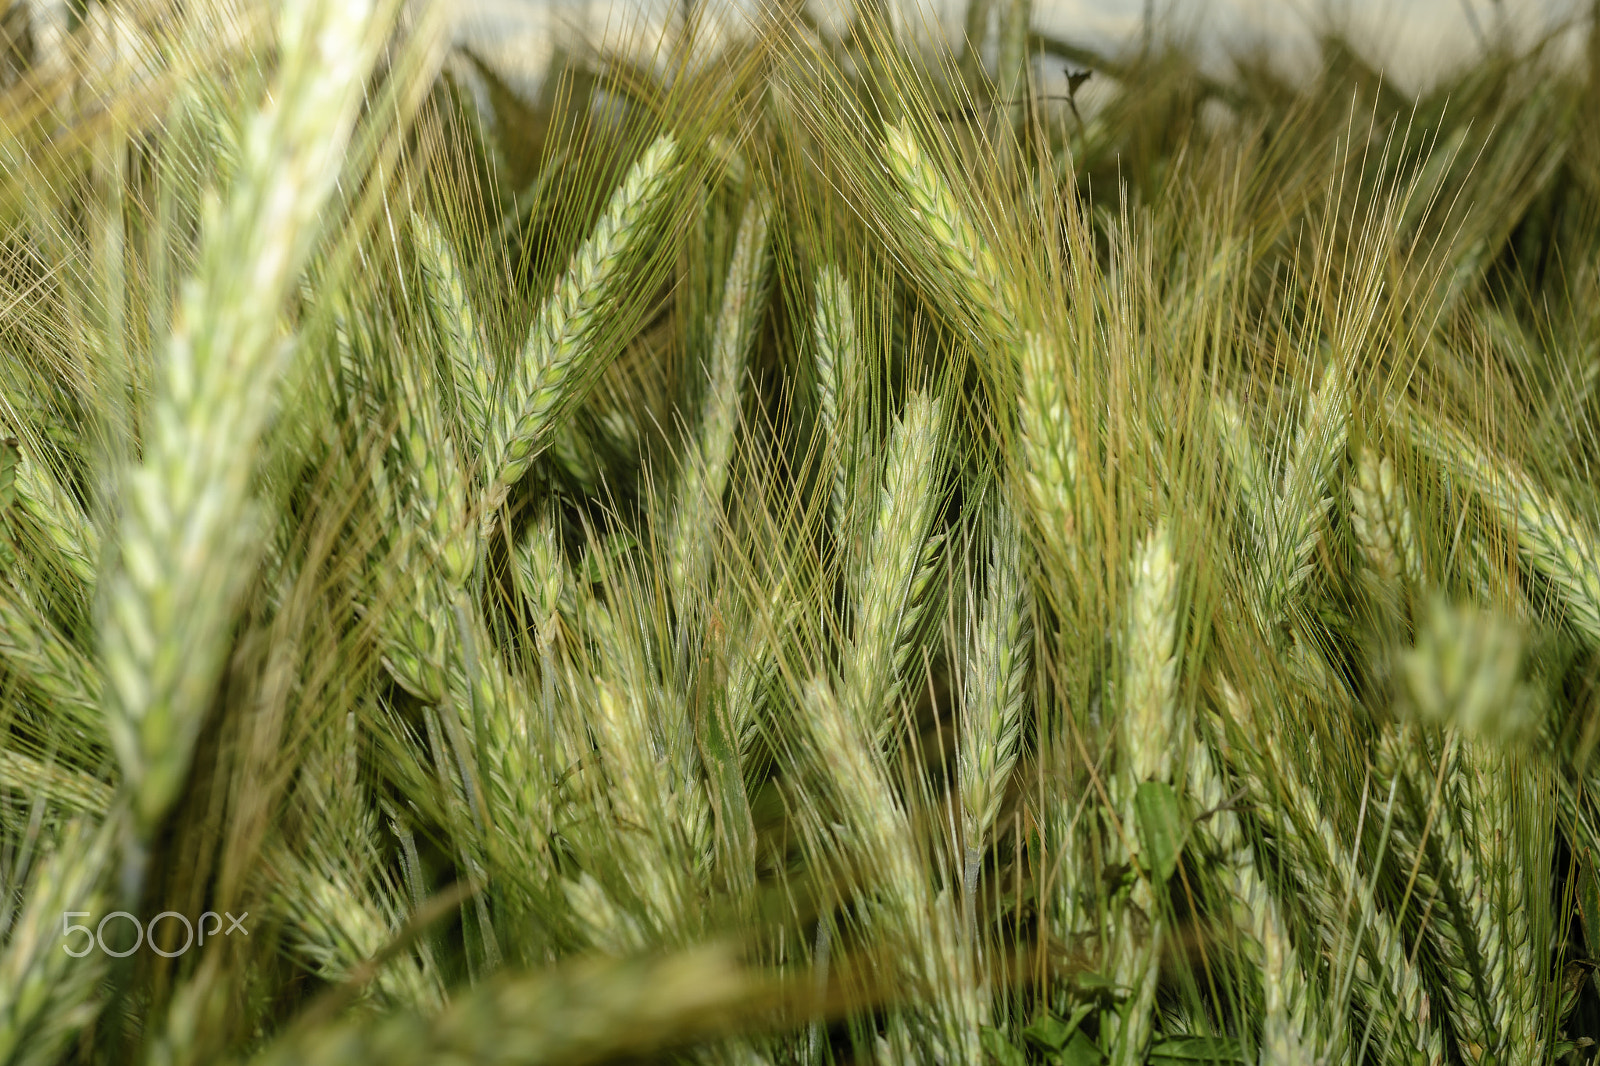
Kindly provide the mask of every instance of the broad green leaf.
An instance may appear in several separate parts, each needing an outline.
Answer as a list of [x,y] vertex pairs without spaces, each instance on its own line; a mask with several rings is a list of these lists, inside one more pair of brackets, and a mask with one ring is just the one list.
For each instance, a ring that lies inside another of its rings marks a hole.
[[1026,1066],[1027,1058],[1023,1051],[1014,1046],[1000,1030],[984,1025],[980,1030],[980,1041],[989,1062],[1002,1066]]
[[1058,1051],[1066,1044],[1076,1027],[1050,1014],[1046,1014],[1023,1030],[1023,1035],[1037,1044],[1052,1051]]
[[1185,820],[1177,794],[1171,786],[1163,782],[1147,781],[1139,785],[1135,798],[1137,829],[1143,862],[1151,877],[1160,883],[1166,883],[1176,868],[1186,830]]
[[1230,1066],[1249,1062],[1238,1038],[1213,1036],[1184,1036],[1157,1041],[1151,1049],[1148,1061],[1150,1065],[1189,1063],[1213,1063],[1219,1066]]
[[0,439],[0,515],[9,508],[14,496],[15,472],[20,459],[18,443],[14,438]]
[[1060,1066],[1100,1066],[1105,1060],[1105,1055],[1081,1028],[1074,1032],[1071,1038],[1060,1052],[1053,1056],[1053,1061]]

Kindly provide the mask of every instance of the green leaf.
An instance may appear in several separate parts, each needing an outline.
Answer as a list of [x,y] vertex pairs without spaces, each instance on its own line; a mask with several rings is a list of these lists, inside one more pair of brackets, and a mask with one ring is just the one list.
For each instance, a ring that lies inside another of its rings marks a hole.
[[1124,986],[1119,985],[1113,978],[1095,971],[1083,970],[1070,978],[1073,989],[1080,995],[1104,1002],[1115,1002],[1125,998],[1129,990]]
[[1065,1046],[1076,1027],[1049,1014],[1047,1014],[1023,1030],[1023,1036],[1048,1050],[1059,1051]]
[[1080,1028],[1074,1032],[1071,1038],[1063,1049],[1053,1056],[1053,1061],[1060,1066],[1100,1066],[1105,1060],[1105,1056],[1088,1035]]
[[1139,785],[1135,798],[1135,810],[1140,847],[1144,865],[1151,876],[1160,883],[1165,883],[1175,871],[1186,832],[1186,823],[1176,791],[1165,782],[1147,781]]
[[4,513],[9,507],[14,497],[15,474],[20,458],[20,454],[17,440],[13,438],[0,439],[0,514]]
[[998,1066],[1026,1066],[1027,1060],[1023,1052],[1010,1042],[1000,1030],[983,1025],[980,1029],[980,1041],[988,1060]]
[[1148,1062],[1152,1066],[1183,1063],[1244,1064],[1248,1062],[1240,1040],[1233,1037],[1209,1036],[1184,1036],[1157,1041],[1151,1049]]
[[1048,1051],[1060,1054],[1079,1029],[1081,1021],[1096,1009],[1094,1003],[1079,1003],[1065,1020],[1048,1013],[1023,1031],[1023,1035]]

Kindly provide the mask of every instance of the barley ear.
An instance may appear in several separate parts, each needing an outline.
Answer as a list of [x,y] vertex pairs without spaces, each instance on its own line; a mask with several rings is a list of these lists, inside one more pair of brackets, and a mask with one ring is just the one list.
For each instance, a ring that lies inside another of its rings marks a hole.
[[940,403],[919,392],[908,399],[903,414],[892,429],[878,497],[878,507],[852,621],[851,638],[843,666],[843,695],[849,708],[880,742],[887,738],[897,719],[893,711],[906,679],[906,672],[931,594],[938,542],[929,536],[935,514],[936,491],[942,476],[943,432]]
[[94,588],[100,561],[100,539],[97,531],[79,504],[50,469],[23,444],[7,448],[13,460],[10,489],[21,512],[26,515],[47,551],[86,589]]
[[1017,300],[1005,280],[993,252],[933,160],[926,155],[910,127],[903,122],[885,126],[885,148],[889,168],[897,181],[913,220],[913,232],[925,235],[927,249],[948,288],[973,308],[990,337],[1010,345],[1016,343]]
[[998,513],[992,544],[988,581],[968,656],[957,761],[966,848],[965,882],[969,911],[976,882],[975,863],[981,861],[985,841],[998,813],[1007,781],[1019,753],[1026,700],[1025,686],[1032,634],[1028,590],[1022,563],[1020,533],[1009,510],[1003,506]]
[[38,1064],[62,1061],[75,1035],[98,1014],[100,986],[106,970],[106,957],[93,941],[93,928],[64,938],[65,926],[74,916],[97,923],[104,900],[102,884],[110,864],[109,822],[96,829],[85,822],[74,822],[63,831],[52,853],[37,867],[24,894],[25,903],[8,928],[0,927],[5,943],[0,955],[0,1061]]
[[[342,156],[383,31],[368,3],[321,4],[298,0],[282,8],[280,62],[275,89],[248,127],[239,170],[225,204],[207,209],[196,273],[186,286],[167,351],[156,372],[156,393],[139,460],[123,475],[115,563],[103,583],[100,640],[106,677],[107,718],[130,798],[137,838],[148,841],[182,787],[202,719],[222,667],[234,606],[260,542],[261,522],[251,514],[250,491],[273,394],[289,350],[279,337],[279,312],[318,234],[318,218],[339,173]],[[130,866],[133,891],[141,875]]]
[[509,491],[549,441],[559,416],[600,369],[596,362],[597,346],[638,243],[644,239],[669,187],[677,146],[670,135],[657,139],[635,163],[536,316],[526,342],[495,395],[485,435],[482,519],[488,524]]
[[488,422],[492,390],[493,367],[483,331],[468,294],[464,277],[446,236],[427,216],[415,211],[412,218],[428,306],[444,344],[466,444],[471,455],[481,451]]
[[1387,597],[1406,586],[1416,587],[1421,579],[1421,561],[1410,509],[1405,500],[1403,487],[1397,482],[1392,460],[1369,447],[1362,450],[1356,461],[1356,478],[1349,487],[1352,532],[1378,591]]
[[1077,445],[1057,351],[1041,334],[1030,332],[1023,337],[1019,361],[1021,384],[1018,406],[1018,427],[1025,496],[1035,529],[1037,543],[1043,558],[1063,579],[1070,575],[1077,564],[1080,535],[1078,528]]
[[1344,453],[1350,409],[1343,371],[1338,362],[1330,362],[1323,371],[1322,381],[1310,400],[1309,407],[1297,432],[1293,452],[1267,544],[1266,567],[1259,580],[1263,587],[1264,621],[1272,625],[1284,616],[1313,570],[1312,556],[1330,503],[1329,481]]
[[815,286],[816,302],[811,325],[818,376],[819,421],[829,468],[829,517],[840,543],[848,550],[853,541],[851,501],[855,499],[859,477],[860,450],[858,405],[862,398],[862,367],[850,285],[838,269],[828,265],[818,270]]
[[[1181,729],[1177,687],[1179,602],[1178,567],[1172,551],[1170,528],[1163,520],[1136,549],[1123,627],[1118,725],[1119,765],[1114,793],[1126,848],[1115,848],[1148,869],[1149,858],[1141,853],[1137,798],[1141,786],[1147,783],[1173,785],[1186,730]],[[1165,920],[1160,913],[1162,902],[1149,876],[1142,876],[1110,913],[1109,961],[1116,981],[1130,991],[1106,1034],[1113,1063],[1126,1066],[1142,1061],[1151,1033]],[[1136,918],[1141,911],[1148,922]]]
[[720,527],[722,505],[729,477],[731,459],[741,413],[741,388],[751,348],[765,307],[768,212],[763,196],[758,193],[747,206],[738,231],[733,258],[728,268],[707,371],[707,389],[697,434],[681,467],[667,547],[672,583],[680,596],[697,596],[706,585]]
[[1566,620],[1591,643],[1600,644],[1600,547],[1593,527],[1509,461],[1496,461],[1455,428],[1440,421],[1426,421],[1406,403],[1390,410],[1418,447],[1483,499],[1501,521],[1514,532],[1520,553],[1558,589],[1566,605]]

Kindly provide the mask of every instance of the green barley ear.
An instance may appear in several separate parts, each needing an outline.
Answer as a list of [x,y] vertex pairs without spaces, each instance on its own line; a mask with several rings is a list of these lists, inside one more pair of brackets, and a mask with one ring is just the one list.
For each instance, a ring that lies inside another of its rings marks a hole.
[[[310,857],[279,848],[269,862],[275,881],[269,907],[286,922],[288,947],[298,961],[319,978],[337,985],[351,978],[392,942],[406,916],[389,891],[372,891],[358,870],[350,869],[348,857],[336,859],[316,847]],[[402,952],[380,967],[362,994],[381,1009],[431,1014],[442,1005],[445,997],[436,972],[409,952]]]
[[736,434],[740,420],[742,385],[752,345],[765,307],[768,215],[770,209],[759,192],[746,207],[725,281],[707,370],[708,380],[698,431],[681,466],[667,548],[672,582],[681,597],[696,595],[704,588],[715,547]]
[[969,911],[975,894],[978,871],[987,837],[997,815],[1005,787],[1019,753],[1026,700],[1025,684],[1032,636],[1028,588],[1021,553],[1021,538],[1014,516],[1002,504],[993,536],[988,581],[968,658],[962,706],[962,726],[958,750],[958,775],[966,845],[964,887]]
[[1181,728],[1178,694],[1179,577],[1168,523],[1163,520],[1136,549],[1123,625],[1117,735],[1119,762],[1114,794],[1122,835],[1114,850],[1126,860],[1137,859],[1146,870],[1111,913],[1107,956],[1115,981],[1130,991],[1103,1037],[1115,1065],[1126,1066],[1142,1061],[1150,1039],[1165,921],[1160,915],[1161,900],[1152,881],[1151,858],[1142,848],[1141,792],[1165,788],[1170,795],[1179,767],[1187,768],[1183,747],[1189,731]]
[[812,330],[818,377],[819,421],[829,455],[829,518],[842,543],[849,544],[851,502],[857,497],[859,450],[859,417],[857,413],[862,393],[862,364],[850,285],[841,272],[833,266],[825,266],[817,270]]
[[1349,486],[1351,505],[1351,528],[1369,572],[1380,590],[1397,590],[1405,586],[1416,587],[1421,579],[1421,561],[1411,511],[1405,499],[1403,486],[1397,481],[1392,460],[1367,446],[1356,459],[1356,478]]
[[396,516],[422,538],[426,556],[440,568],[441,575],[451,589],[465,588],[476,559],[466,513],[468,497],[467,482],[457,457],[455,442],[444,426],[440,393],[434,378],[434,368],[403,349],[393,359],[394,392],[399,418],[391,448],[398,452],[395,474],[401,481],[405,511]]
[[1228,904],[1228,916],[1241,933],[1246,960],[1260,976],[1265,1011],[1260,1042],[1263,1062],[1286,1064],[1303,1061],[1320,1061],[1328,1049],[1312,1047],[1314,1038],[1307,1032],[1307,991],[1310,981],[1289,935],[1291,914],[1271,892],[1258,848],[1248,839],[1239,816],[1230,804],[1230,790],[1221,767],[1209,745],[1197,739],[1191,744],[1187,782],[1195,804],[1210,815],[1196,822],[1195,833],[1216,858],[1208,867],[1221,886]]
[[487,522],[540,451],[548,445],[559,414],[599,369],[595,362],[596,344],[606,328],[606,315],[615,303],[617,285],[624,279],[636,245],[644,238],[669,186],[678,145],[670,135],[662,135],[632,167],[585,243],[580,247],[536,317],[525,344],[495,395],[485,436],[482,519]]
[[[110,864],[109,822],[93,829],[87,822],[74,822],[64,830],[54,852],[39,865],[24,892],[25,905],[7,926],[0,927],[0,1061],[37,1066],[63,1061],[75,1036],[96,1017],[107,958],[92,941],[92,931],[104,913],[102,883]],[[79,926],[89,923],[89,931],[64,936],[67,923]]]
[[4,448],[10,477],[9,494],[36,534],[38,543],[87,590],[94,587],[100,560],[100,541],[98,533],[79,504],[44,463],[26,447],[8,439]]
[[1212,398],[1210,410],[1212,422],[1219,436],[1244,505],[1246,535],[1253,550],[1261,550],[1266,545],[1272,519],[1272,492],[1260,452],[1234,397],[1230,393]]
[[897,181],[911,216],[912,232],[920,234],[933,267],[965,306],[955,314],[973,314],[993,340],[1016,343],[1018,301],[1004,278],[992,251],[932,159],[924,152],[910,126],[903,122],[885,127],[885,150],[889,168]]
[[936,511],[936,491],[942,478],[943,432],[940,402],[918,392],[907,400],[905,410],[892,429],[878,497],[878,506],[852,620],[852,638],[842,668],[846,705],[880,742],[887,738],[896,720],[892,710],[906,682],[906,672],[931,593],[938,542],[929,536]]
[[493,366],[483,330],[468,295],[463,274],[446,237],[432,221],[419,212],[413,212],[412,221],[429,309],[444,344],[464,436],[470,455],[482,450],[492,393]]
[[1018,405],[1018,440],[1023,469],[1023,482],[1039,549],[1060,577],[1069,575],[1076,565],[1079,544],[1077,447],[1057,350],[1043,335],[1030,331],[1023,336],[1019,364],[1021,383]]
[[562,600],[568,593],[572,580],[555,524],[541,515],[531,525],[514,549],[513,576],[519,591],[532,609],[535,631],[542,646],[553,637]]
[[1294,448],[1266,547],[1266,568],[1261,577],[1266,623],[1276,623],[1288,609],[1313,569],[1312,557],[1331,499],[1328,493],[1329,482],[1344,452],[1351,408],[1341,365],[1332,361],[1324,369],[1322,379],[1297,430]]
[[1145,540],[1135,555],[1123,638],[1121,696],[1122,710],[1118,728],[1125,776],[1131,787],[1146,781],[1171,782],[1181,762],[1173,752],[1173,742],[1181,736],[1178,730],[1179,713],[1177,693],[1178,575],[1169,528],[1164,521]]
[[1571,512],[1564,504],[1509,461],[1497,461],[1459,431],[1440,420],[1426,421],[1408,404],[1396,405],[1390,414],[1405,427],[1413,443],[1453,476],[1478,494],[1503,523],[1514,532],[1520,553],[1558,589],[1566,606],[1566,620],[1592,644],[1600,644],[1600,550],[1593,526]]
[[0,578],[0,663],[13,673],[13,679],[53,712],[52,718],[81,737],[98,744],[106,743],[106,723],[100,707],[103,694],[102,678],[91,659],[66,638],[38,606],[11,586],[9,582]]
[[435,1018],[408,1012],[371,1019],[349,1018],[288,1032],[249,1061],[258,1066],[340,1066],[351,1063],[383,1062],[390,1066],[421,1066],[442,1062],[471,1060],[501,1066],[556,1066],[650,1058],[669,1049],[712,1042],[739,1027],[739,1019],[759,1018],[783,1005],[790,990],[776,978],[743,965],[727,947],[702,947],[658,958],[570,961],[544,972],[499,977],[461,994]]
[[1528,739],[1538,730],[1536,699],[1519,684],[1523,659],[1523,634],[1513,622],[1486,611],[1436,602],[1418,633],[1415,647],[1401,658],[1401,672],[1410,705],[1425,724],[1453,727],[1501,746]]
[[[1245,788],[1249,802],[1277,843],[1287,871],[1291,871],[1305,890],[1301,895],[1326,952],[1338,964],[1330,979],[1342,995],[1346,980],[1371,1015],[1375,1041],[1393,1041],[1397,1058],[1422,1066],[1443,1066],[1445,1040],[1422,970],[1407,948],[1401,931],[1361,867],[1359,852],[1347,845],[1296,763],[1288,757],[1272,724],[1252,722],[1252,711],[1234,687],[1224,680],[1222,706],[1244,737],[1256,740],[1257,751],[1219,744],[1219,750]],[[1338,1049],[1342,1018],[1325,1014],[1320,1029]],[[1269,784],[1257,767],[1276,769],[1276,780]]]
[[0,749],[0,788],[39,798],[58,811],[102,817],[111,806],[114,794],[110,786],[95,778],[66,766],[42,761],[17,751]]
[[[226,202],[210,204],[195,274],[186,286],[157,382],[140,458],[122,478],[116,560],[103,583],[100,640],[107,682],[107,719],[130,797],[136,836],[147,842],[181,789],[201,722],[222,667],[236,598],[248,578],[263,524],[252,511],[249,495],[274,390],[290,350],[279,334],[280,310],[318,234],[318,216],[332,191],[369,72],[387,28],[369,3],[322,4],[299,0],[283,7],[278,84],[247,129],[240,168]],[[129,868],[132,892],[141,878],[137,862]]]

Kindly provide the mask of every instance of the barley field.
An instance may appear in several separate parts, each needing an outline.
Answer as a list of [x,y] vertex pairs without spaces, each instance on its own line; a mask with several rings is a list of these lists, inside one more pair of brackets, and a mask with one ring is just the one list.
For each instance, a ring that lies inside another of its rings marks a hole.
[[1415,97],[1333,32],[1302,71],[1242,52],[1223,76],[1167,35],[1106,52],[1031,30],[1027,0],[972,0],[982,46],[908,38],[873,0],[835,26],[777,4],[713,46],[669,35],[651,63],[620,54],[564,54],[534,100],[449,43],[446,8],[386,0],[84,4],[47,49],[14,3],[0,22],[0,1060],[0,1064],[764,1064],[1513,1066],[1594,1062],[1600,1014],[1600,24],[1499,37]]

